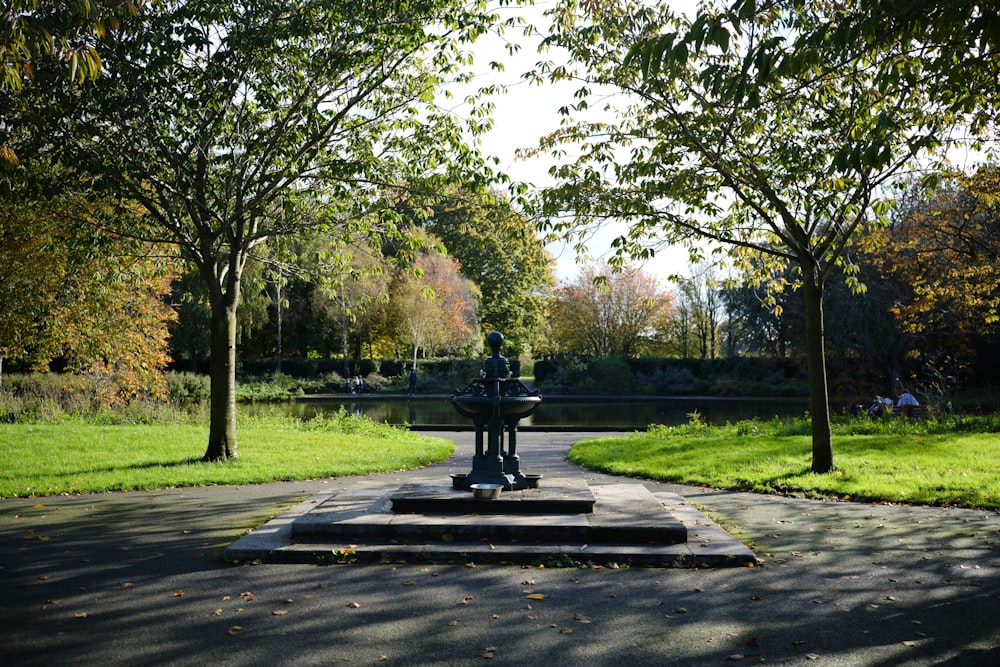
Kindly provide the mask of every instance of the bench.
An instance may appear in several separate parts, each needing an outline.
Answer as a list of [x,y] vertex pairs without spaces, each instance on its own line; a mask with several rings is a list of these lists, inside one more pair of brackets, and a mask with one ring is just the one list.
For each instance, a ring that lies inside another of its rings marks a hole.
[[926,421],[929,416],[929,411],[927,406],[921,405],[904,405],[897,408],[900,415],[906,418],[916,421]]

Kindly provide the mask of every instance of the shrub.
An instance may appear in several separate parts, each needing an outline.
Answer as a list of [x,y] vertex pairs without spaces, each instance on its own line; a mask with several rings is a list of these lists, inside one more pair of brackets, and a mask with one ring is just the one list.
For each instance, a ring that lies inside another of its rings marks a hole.
[[180,403],[202,400],[208,400],[210,396],[210,378],[206,375],[187,372],[167,372],[168,397],[171,402]]

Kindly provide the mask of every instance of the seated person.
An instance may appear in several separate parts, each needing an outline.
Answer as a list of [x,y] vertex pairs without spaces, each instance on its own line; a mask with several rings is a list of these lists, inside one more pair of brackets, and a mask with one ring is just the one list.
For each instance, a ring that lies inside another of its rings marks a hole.
[[919,404],[913,395],[909,391],[904,391],[899,397],[895,407],[902,415],[909,417],[913,411],[913,407],[919,405]]

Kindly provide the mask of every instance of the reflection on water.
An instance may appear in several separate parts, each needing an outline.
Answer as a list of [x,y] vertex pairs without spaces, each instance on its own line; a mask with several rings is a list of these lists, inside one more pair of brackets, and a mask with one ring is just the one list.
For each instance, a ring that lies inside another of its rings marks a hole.
[[[719,424],[757,417],[766,418],[803,415],[807,408],[807,401],[799,399],[729,399],[698,397],[616,399],[570,400],[544,398],[534,415],[520,421],[521,426],[558,426],[643,428],[651,424],[678,425],[689,421],[689,414],[695,411],[703,415],[709,423]],[[471,420],[458,414],[446,397],[418,398],[372,396],[363,398],[339,397],[305,399],[281,405],[288,413],[304,418],[343,409],[352,414],[363,414],[376,421],[394,424],[471,426]],[[274,410],[277,406],[269,404],[258,409]],[[253,411],[255,406],[244,406],[243,410]]]

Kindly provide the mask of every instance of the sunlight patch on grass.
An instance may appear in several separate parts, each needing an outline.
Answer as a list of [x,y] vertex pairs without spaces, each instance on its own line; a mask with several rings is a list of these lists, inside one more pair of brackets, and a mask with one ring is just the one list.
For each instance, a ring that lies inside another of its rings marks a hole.
[[424,436],[382,425],[345,425],[330,421],[315,424],[284,420],[268,422],[258,420],[243,425],[238,431],[239,455],[235,461],[216,463],[199,462],[207,444],[208,429],[200,425],[98,425],[79,422],[28,424],[0,424],[0,497],[5,497],[145,489],[198,485],[243,484],[367,474],[418,467],[446,459],[454,449],[452,441]]
[[811,437],[778,433],[771,429],[728,426],[724,427],[683,428],[657,428],[623,437],[603,437],[576,443],[569,452],[570,461],[599,471],[699,486],[803,496],[934,505],[948,505],[1000,509],[1000,440],[996,433],[938,432],[928,428],[924,433],[912,428],[863,435],[839,434],[834,436],[834,458],[838,470],[828,474],[811,473]]

